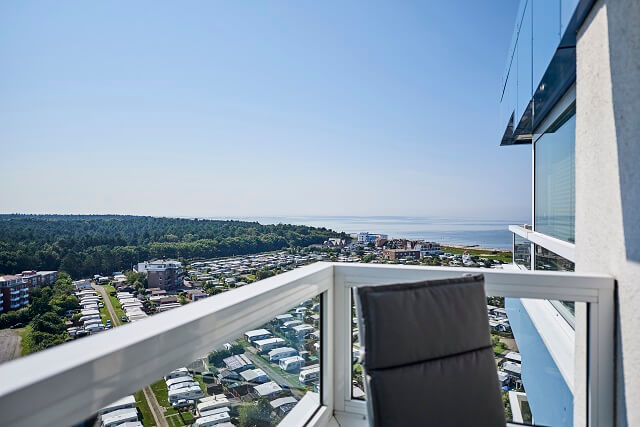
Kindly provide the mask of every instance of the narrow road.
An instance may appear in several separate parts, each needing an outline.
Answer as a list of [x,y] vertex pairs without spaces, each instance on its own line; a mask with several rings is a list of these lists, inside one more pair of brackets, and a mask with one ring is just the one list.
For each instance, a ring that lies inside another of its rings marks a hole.
[[157,427],[170,427],[164,416],[164,412],[162,408],[158,402],[153,392],[150,387],[146,387],[142,390],[149,404],[150,409],[155,422]]
[[92,284],[93,289],[102,295],[104,304],[108,311],[112,319],[114,327],[121,324],[120,320],[117,316],[114,309],[108,294],[105,290],[103,286]]
[[15,329],[4,329],[0,331],[0,363],[1,363],[20,357],[22,348],[21,344],[22,338]]
[[[170,427],[164,416],[164,411],[158,402],[155,395],[150,387],[145,387],[142,391],[145,396],[155,422],[156,426],[161,427]],[[102,295],[104,304],[113,320],[114,327],[121,325],[121,321],[117,316],[114,309],[108,294],[102,286],[92,284],[92,286],[96,291]]]

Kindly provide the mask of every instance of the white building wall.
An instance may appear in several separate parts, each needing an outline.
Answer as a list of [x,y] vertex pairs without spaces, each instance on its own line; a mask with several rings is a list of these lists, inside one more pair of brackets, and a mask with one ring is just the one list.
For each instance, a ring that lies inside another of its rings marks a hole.
[[[576,154],[576,271],[612,274],[618,282],[616,349],[616,426],[640,425],[640,299],[640,0],[601,0],[596,3],[578,35],[577,49]],[[576,372],[584,372],[576,362]],[[576,389],[576,397],[586,395]],[[576,314],[584,319],[585,313],[581,311]],[[576,425],[583,421],[576,417]],[[584,341],[577,344],[584,347]]]

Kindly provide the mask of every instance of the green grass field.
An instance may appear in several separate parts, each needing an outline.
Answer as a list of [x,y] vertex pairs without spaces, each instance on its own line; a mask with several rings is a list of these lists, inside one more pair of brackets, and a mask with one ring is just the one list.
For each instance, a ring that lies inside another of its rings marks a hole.
[[113,307],[115,312],[119,319],[123,316],[125,316],[125,314],[121,307],[120,303],[116,297],[111,295],[111,292],[115,292],[115,288],[111,285],[110,284],[108,285],[104,285],[104,288],[108,295]]
[[15,329],[14,332],[21,337],[22,337],[21,346],[21,356],[24,356],[32,352],[30,348],[28,348],[28,344],[24,339],[27,334],[31,332],[31,328],[30,325],[25,326],[27,327],[19,328]]
[[[159,404],[166,409],[165,415],[170,425],[172,425],[168,418],[173,415],[179,412],[171,406],[168,400],[168,389],[163,378],[150,386]],[[183,425],[182,423],[177,425]]]
[[162,379],[151,385],[151,388],[157,399],[159,404],[165,407],[170,407],[168,399],[168,390],[165,381]]
[[109,312],[105,305],[104,307],[103,307],[99,309],[101,318],[103,322],[105,325],[107,320],[111,320],[112,323],[115,327],[115,324],[109,313]]
[[505,263],[512,263],[512,252],[504,250],[492,250],[478,249],[468,248],[470,249],[452,247],[448,246],[441,246],[441,251],[448,252],[454,254],[462,254],[466,251],[472,256],[481,257],[499,260]]
[[148,427],[156,426],[152,413],[145,396],[142,390],[134,393],[134,397],[136,402],[136,408],[139,410],[143,426]]

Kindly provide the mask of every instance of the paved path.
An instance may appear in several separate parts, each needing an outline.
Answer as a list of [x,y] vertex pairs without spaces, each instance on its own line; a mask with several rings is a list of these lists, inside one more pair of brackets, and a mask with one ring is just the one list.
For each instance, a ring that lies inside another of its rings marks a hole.
[[[170,427],[164,416],[164,410],[157,400],[155,395],[150,387],[145,387],[142,391],[148,403],[155,422],[156,426],[161,427]],[[92,287],[102,295],[105,306],[110,314],[115,327],[121,325],[121,321],[117,316],[114,309],[108,294],[102,286],[93,284]]]
[[93,289],[102,295],[104,304],[108,311],[112,319],[114,327],[121,324],[120,320],[117,316],[114,309],[108,294],[105,290],[103,286],[92,284]]
[[15,329],[4,329],[0,331],[0,363],[1,363],[20,357],[22,348],[21,344],[22,338]]
[[142,390],[148,402],[153,417],[157,426],[160,427],[170,427],[164,416],[164,411],[157,400],[155,395],[150,387],[146,387]]

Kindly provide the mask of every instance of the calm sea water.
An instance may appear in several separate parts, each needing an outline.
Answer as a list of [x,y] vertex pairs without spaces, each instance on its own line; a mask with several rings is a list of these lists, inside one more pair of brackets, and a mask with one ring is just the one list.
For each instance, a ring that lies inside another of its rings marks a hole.
[[[486,220],[453,218],[421,217],[382,216],[369,217],[349,216],[274,216],[272,217],[252,217],[232,218],[244,220],[256,221],[262,224],[276,224],[281,223],[325,227],[336,231],[349,233],[364,232],[388,234],[392,238],[424,239],[446,244],[467,245],[474,245],[484,248],[511,249],[512,235],[507,228],[509,224],[523,224],[526,220]],[[227,217],[222,218],[218,217],[214,219],[232,219]]]

